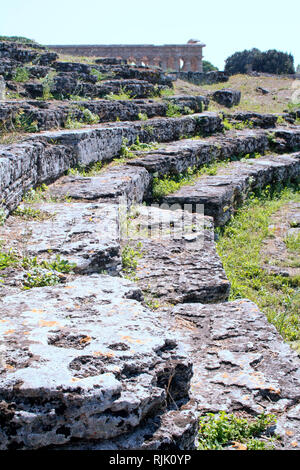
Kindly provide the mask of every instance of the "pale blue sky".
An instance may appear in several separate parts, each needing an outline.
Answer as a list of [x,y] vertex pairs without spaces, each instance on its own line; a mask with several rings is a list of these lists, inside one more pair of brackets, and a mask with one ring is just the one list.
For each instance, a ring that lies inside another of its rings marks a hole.
[[222,69],[226,58],[234,52],[255,47],[265,50],[274,48],[294,55],[296,65],[300,63],[299,29],[300,11],[300,0],[250,0],[246,1],[238,0],[147,0],[52,0],[48,2],[40,0],[6,0],[2,0],[0,10],[0,35],[14,35],[30,37],[43,44],[182,44],[193,38],[199,39],[208,46],[204,49],[205,58]]

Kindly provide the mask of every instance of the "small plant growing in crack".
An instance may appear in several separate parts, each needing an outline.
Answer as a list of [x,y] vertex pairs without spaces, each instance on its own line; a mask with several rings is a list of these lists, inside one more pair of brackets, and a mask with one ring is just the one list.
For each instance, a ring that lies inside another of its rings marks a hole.
[[276,420],[274,415],[261,414],[251,421],[233,414],[228,414],[223,411],[216,415],[211,412],[200,418],[200,422],[198,439],[199,445],[198,450],[224,450],[225,447],[231,446],[236,449],[243,450],[270,450],[274,448],[274,442],[276,438],[270,438],[267,431],[274,424]]
[[136,271],[138,265],[138,261],[142,256],[141,247],[142,249],[142,243],[140,242],[137,243],[136,247],[132,247],[129,242],[124,245],[122,251],[121,255],[122,261],[122,269],[124,273],[126,278],[134,281],[137,280]]

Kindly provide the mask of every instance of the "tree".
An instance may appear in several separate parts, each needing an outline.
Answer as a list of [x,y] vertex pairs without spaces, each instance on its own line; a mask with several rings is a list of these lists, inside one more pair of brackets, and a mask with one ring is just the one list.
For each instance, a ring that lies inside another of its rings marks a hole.
[[255,57],[261,54],[259,50],[255,48],[251,50],[245,50],[241,52],[237,52],[231,56],[226,59],[225,66],[225,72],[231,75],[242,73],[242,74],[251,71],[252,67]]
[[254,58],[253,66],[253,70],[259,72],[275,74],[295,74],[294,59],[292,55],[275,50],[269,50],[262,53]]
[[214,66],[211,62],[204,60],[203,61],[203,72],[208,73],[206,72],[214,71],[218,71],[218,68]]
[[252,71],[274,74],[295,74],[294,63],[294,57],[290,54],[274,50],[269,50],[265,52],[262,52],[257,49],[253,49],[251,50],[246,50],[242,52],[238,52],[226,59],[225,72],[231,75],[239,73],[245,73]]

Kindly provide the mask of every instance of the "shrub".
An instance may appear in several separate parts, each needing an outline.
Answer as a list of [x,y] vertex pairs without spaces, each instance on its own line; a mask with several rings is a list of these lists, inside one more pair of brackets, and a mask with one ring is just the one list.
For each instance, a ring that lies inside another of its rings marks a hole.
[[169,117],[180,117],[181,115],[181,110],[179,106],[173,103],[168,103],[167,107],[166,116]]
[[24,67],[17,67],[14,74],[13,79],[14,82],[25,82],[29,80],[29,74],[28,70]]
[[262,414],[252,421],[231,414],[229,415],[223,411],[216,415],[209,413],[205,416],[200,418],[199,437],[199,450],[221,450],[226,446],[233,444],[237,449],[250,450],[269,450],[273,448],[272,443],[271,444],[258,439],[275,420],[275,416]]
[[214,71],[218,71],[218,68],[214,66],[211,62],[204,60],[203,61],[203,72],[208,73],[206,72]]
[[295,74],[294,63],[294,57],[290,54],[274,50],[270,50],[263,52],[255,48],[251,50],[245,50],[241,52],[237,52],[226,59],[225,72],[231,75],[241,73],[247,73],[251,71],[274,74]]

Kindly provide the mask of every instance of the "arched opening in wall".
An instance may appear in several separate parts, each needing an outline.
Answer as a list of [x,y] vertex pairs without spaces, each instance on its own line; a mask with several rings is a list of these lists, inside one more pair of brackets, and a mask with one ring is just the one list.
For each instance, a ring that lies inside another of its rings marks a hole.
[[143,56],[140,63],[142,67],[146,67],[149,63],[149,60],[147,56]]
[[184,61],[181,57],[179,63],[180,61],[180,69],[181,71],[184,67]]
[[153,66],[156,67],[160,67],[160,63],[161,61],[160,57],[154,57],[152,61]]
[[131,56],[128,58],[128,64],[131,65],[136,65],[136,61],[135,57]]

